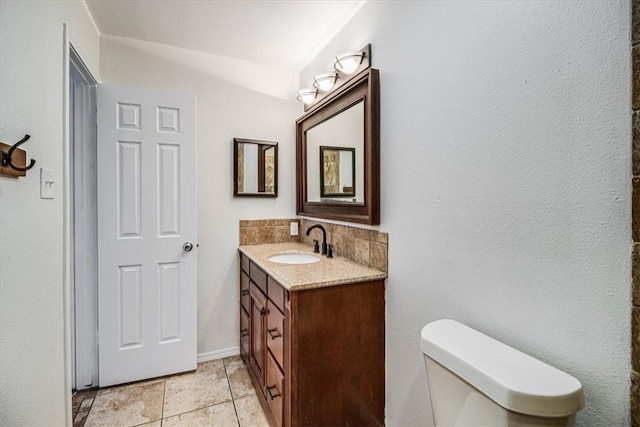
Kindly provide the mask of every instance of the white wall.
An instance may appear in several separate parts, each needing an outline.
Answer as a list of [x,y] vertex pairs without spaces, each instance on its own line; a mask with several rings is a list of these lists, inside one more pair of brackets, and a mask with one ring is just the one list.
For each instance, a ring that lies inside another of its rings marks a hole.
[[584,384],[587,407],[578,414],[579,426],[629,425],[630,317],[630,31],[628,2],[433,2],[368,2],[341,33],[302,71],[301,86],[310,82],[313,74],[330,69],[332,55],[372,43],[374,67],[381,69],[381,229],[390,233],[386,339],[387,373],[386,425],[427,425],[431,423],[426,375],[418,342],[422,325],[439,318],[457,319],[572,374]]
[[[171,60],[136,49],[115,39],[103,38],[101,45],[101,71],[104,82],[125,85],[176,91],[195,94],[197,115],[198,224],[198,353],[202,356],[215,356],[238,346],[239,306],[237,252],[239,241],[238,220],[246,219],[291,217],[294,213],[295,179],[295,137],[294,122],[298,109],[297,101],[280,99],[242,87]],[[233,198],[233,137],[278,141],[278,198]]]
[[[66,388],[66,365],[64,353],[65,309],[63,275],[63,72],[63,23],[67,23],[72,41],[92,70],[96,72],[99,65],[99,35],[82,1],[23,1],[1,0],[0,5],[0,141],[15,142],[28,133],[32,137],[23,147],[38,163],[25,177],[16,179],[0,176],[0,425],[9,426],[71,424],[64,413],[70,410],[70,391]],[[53,200],[40,200],[39,195],[39,167],[54,169],[57,190]]]

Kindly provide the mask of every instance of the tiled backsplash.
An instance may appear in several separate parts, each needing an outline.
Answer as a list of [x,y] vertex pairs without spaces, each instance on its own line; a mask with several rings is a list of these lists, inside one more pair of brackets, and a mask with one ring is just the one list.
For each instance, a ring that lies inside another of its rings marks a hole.
[[[240,245],[293,242],[300,242],[307,245],[313,245],[313,239],[322,240],[321,231],[313,231],[309,237],[305,235],[306,229],[315,224],[321,224],[327,230],[327,242],[333,245],[333,251],[334,255],[342,256],[364,265],[383,271],[388,273],[388,233],[348,226],[301,218],[295,219],[240,220]],[[290,236],[290,222],[299,222],[299,236]]]
[[239,239],[240,245],[248,245],[274,243],[299,242],[299,236],[290,236],[290,224],[293,222],[299,223],[299,219],[293,218],[291,219],[275,219],[253,220],[240,220],[239,225]]
[[314,220],[300,219],[300,242],[309,245],[313,245],[313,239],[321,241],[322,237],[320,231],[312,231],[310,236],[305,236],[305,231],[311,226],[315,224],[322,224],[327,231],[327,242],[333,245],[333,251],[334,255],[342,256],[364,265],[386,272],[388,272],[388,233],[348,226],[335,224]]

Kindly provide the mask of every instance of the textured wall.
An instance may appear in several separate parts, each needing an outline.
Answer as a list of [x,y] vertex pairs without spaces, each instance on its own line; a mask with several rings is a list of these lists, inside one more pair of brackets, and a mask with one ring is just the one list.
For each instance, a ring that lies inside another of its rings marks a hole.
[[418,339],[422,325],[439,318],[454,318],[576,376],[584,386],[587,406],[576,417],[579,426],[623,426],[629,424],[631,195],[630,170],[630,2],[538,1],[517,2],[433,1],[429,2],[369,2],[301,74],[301,86],[309,84],[312,74],[330,70],[334,54],[372,43],[372,62],[381,72],[381,228],[391,236],[387,290],[386,372],[387,376],[386,422],[389,426],[429,425],[431,421],[427,381]]
[[632,232],[634,244],[632,258],[632,299],[633,303],[631,315],[631,336],[632,340],[631,359],[631,391],[630,395],[631,413],[631,427],[640,427],[640,0],[633,0],[632,7],[632,30],[631,37],[633,70],[632,91],[632,107],[633,111],[632,120],[633,125],[632,148],[633,201],[632,218]]
[[[22,1],[2,0],[0,4],[0,141],[17,142],[26,132],[32,137],[23,147],[38,163],[26,176],[18,179],[0,176],[0,426],[23,426],[66,425],[65,410],[70,411],[70,390],[66,388],[65,331],[66,326],[63,275],[63,151],[63,23],[67,23],[72,42],[95,73],[99,64],[99,36],[83,2]],[[52,200],[40,200],[39,167],[54,169],[56,197]]]

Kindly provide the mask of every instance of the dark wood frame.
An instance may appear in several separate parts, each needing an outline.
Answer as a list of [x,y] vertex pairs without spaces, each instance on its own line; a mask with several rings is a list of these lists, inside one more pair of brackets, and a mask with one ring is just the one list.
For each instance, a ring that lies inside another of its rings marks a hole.
[[[277,197],[278,183],[278,143],[269,141],[258,140],[242,138],[234,138],[233,163],[233,187],[234,197]],[[258,167],[258,193],[238,193],[238,145],[241,143],[246,143],[258,145],[259,156]],[[264,159],[266,150],[273,147],[274,149],[274,192],[264,192],[265,186],[265,163]]]
[[[369,68],[352,78],[349,82],[322,100],[296,121],[296,139],[297,215],[338,220],[375,225],[380,224],[380,105],[379,70]],[[326,202],[308,202],[307,197],[307,169],[306,132],[310,129],[356,104],[364,100],[364,203],[342,202],[338,201]]]
[[[321,197],[355,197],[356,193],[355,192],[356,175],[355,166],[355,148],[353,147],[324,146],[320,146],[320,157],[319,161],[320,165],[320,191]],[[343,192],[341,193],[329,193],[325,192],[324,181],[324,150],[343,151],[350,151],[352,154],[352,191],[348,193]]]

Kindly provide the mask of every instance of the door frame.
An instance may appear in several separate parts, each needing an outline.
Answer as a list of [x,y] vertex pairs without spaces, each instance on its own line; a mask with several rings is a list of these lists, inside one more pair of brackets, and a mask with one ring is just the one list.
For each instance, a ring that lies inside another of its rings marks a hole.
[[[71,334],[72,388],[82,390],[98,385],[97,321],[98,306],[97,301],[97,127],[96,123],[97,107],[96,92],[97,82],[72,45],[70,51],[69,101],[70,173],[70,262],[71,300],[70,311]],[[78,263],[79,254],[86,262]],[[93,163],[93,174],[87,175]]]
[[63,269],[64,356],[64,380],[65,413],[66,425],[73,425],[72,402],[72,392],[73,388],[72,377],[73,368],[72,363],[72,336],[71,332],[72,294],[71,290],[73,275],[72,276],[74,258],[71,232],[73,215],[72,178],[72,148],[70,142],[70,108],[69,87],[71,50],[80,59],[96,84],[101,82],[96,64],[87,61],[88,56],[84,54],[79,47],[80,43],[74,43],[75,38],[70,30],[67,23],[63,23],[63,53],[62,57],[63,75],[62,83],[63,115],[62,119],[63,159]]

